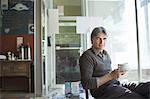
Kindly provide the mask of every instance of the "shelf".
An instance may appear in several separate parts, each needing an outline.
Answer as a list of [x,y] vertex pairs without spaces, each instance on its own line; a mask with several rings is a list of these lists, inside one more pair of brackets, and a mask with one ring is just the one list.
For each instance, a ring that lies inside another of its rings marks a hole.
[[64,47],[56,46],[56,50],[60,50],[69,49],[80,49],[80,47]]
[[75,16],[60,16],[59,19],[61,21],[74,21],[72,20],[76,21],[77,17]]
[[76,23],[70,22],[68,23],[59,23],[59,26],[76,26]]
[[74,16],[60,16],[59,23],[60,26],[76,26],[76,17]]

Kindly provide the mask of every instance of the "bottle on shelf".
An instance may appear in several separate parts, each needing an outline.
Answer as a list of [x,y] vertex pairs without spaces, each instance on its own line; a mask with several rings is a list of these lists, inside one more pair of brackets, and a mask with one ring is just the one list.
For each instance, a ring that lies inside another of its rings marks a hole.
[[29,43],[27,43],[27,48],[28,56],[28,60],[31,60],[31,48]]
[[22,43],[21,48],[21,59],[24,60],[24,47]]
[[24,60],[24,47],[22,43],[19,47],[19,59]]

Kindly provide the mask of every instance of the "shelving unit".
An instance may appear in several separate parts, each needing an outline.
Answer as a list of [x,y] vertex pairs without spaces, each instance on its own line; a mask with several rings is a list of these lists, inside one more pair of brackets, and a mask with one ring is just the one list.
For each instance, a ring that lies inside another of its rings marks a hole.
[[[22,91],[31,92],[31,71],[30,67],[31,61],[26,60],[24,61],[15,61],[17,60],[13,61],[5,60],[0,60],[0,64],[1,64],[0,66],[1,70],[0,77],[2,85],[0,89],[3,91]],[[17,84],[16,81],[19,81]]]

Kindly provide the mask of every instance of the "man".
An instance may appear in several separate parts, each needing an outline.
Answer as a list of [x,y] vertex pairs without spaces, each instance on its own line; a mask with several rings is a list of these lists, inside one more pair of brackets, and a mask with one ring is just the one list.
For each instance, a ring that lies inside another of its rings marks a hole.
[[[97,99],[128,99],[126,98],[133,99],[143,99],[147,98],[148,99],[149,93],[150,83],[143,83],[136,86],[136,84],[126,85],[122,86],[118,80],[117,79],[122,75],[126,73],[118,70],[119,69],[112,70],[111,67],[111,60],[106,50],[104,50],[106,39],[107,41],[107,34],[105,28],[101,27],[97,27],[95,28],[94,28],[91,34],[91,39],[92,47],[83,53],[81,57],[80,58],[79,62],[81,74],[81,82],[83,86],[84,89],[90,89],[91,95]],[[140,90],[144,88],[146,89],[143,91]]]

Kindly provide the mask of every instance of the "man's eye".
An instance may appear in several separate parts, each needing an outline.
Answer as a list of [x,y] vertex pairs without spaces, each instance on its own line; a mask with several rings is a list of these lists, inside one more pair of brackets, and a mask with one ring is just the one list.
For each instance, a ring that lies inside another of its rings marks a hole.
[[105,40],[108,38],[103,38]]

